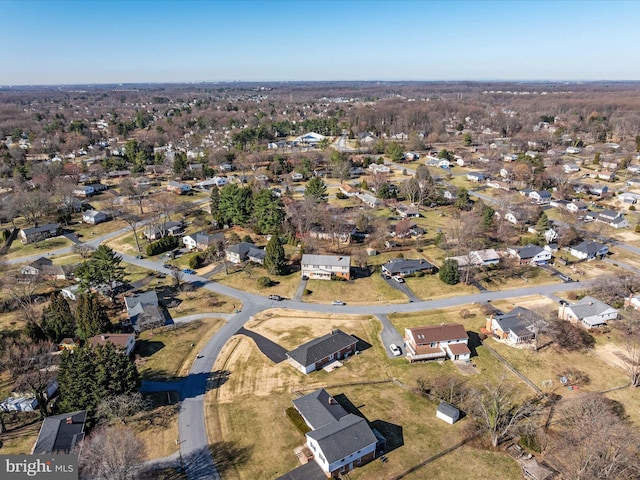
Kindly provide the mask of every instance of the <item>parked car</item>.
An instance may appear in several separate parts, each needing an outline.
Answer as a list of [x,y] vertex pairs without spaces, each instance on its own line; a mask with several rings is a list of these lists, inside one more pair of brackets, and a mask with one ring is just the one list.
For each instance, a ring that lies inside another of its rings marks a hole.
[[272,294],[273,295],[269,295],[269,300],[279,301],[283,300],[283,296],[282,298],[281,296]]
[[337,306],[342,306],[346,304],[342,301],[340,300],[336,300],[332,302],[332,305]]
[[390,344],[389,347],[390,351],[392,352],[394,356],[400,356],[402,353],[401,349],[395,344]]
[[393,275],[393,279],[397,282],[400,283],[404,283],[404,279],[400,276],[396,276],[398,275],[394,276]]
[[136,258],[137,259],[141,259],[145,258],[141,255],[136,255],[135,259]]
[[183,273],[191,275],[195,275],[197,271],[190,269],[187,268],[182,270]]

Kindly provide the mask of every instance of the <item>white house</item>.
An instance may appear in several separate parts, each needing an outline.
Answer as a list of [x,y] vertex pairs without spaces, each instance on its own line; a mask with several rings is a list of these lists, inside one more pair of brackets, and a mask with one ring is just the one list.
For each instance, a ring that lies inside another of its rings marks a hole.
[[533,201],[539,204],[547,204],[550,202],[551,198],[551,194],[549,191],[545,190],[541,190],[537,191],[533,191],[529,193],[529,198]]
[[510,256],[518,258],[520,264],[525,264],[538,265],[545,264],[550,260],[552,256],[550,252],[542,247],[533,244],[529,244],[523,247],[516,247],[508,248],[507,251]]
[[453,323],[440,325],[405,329],[405,341],[407,353],[406,357],[410,362],[449,358],[453,360],[469,360],[471,352],[468,347],[468,335],[462,324]]
[[350,256],[319,255],[309,254],[304,254],[301,261],[301,275],[310,279],[315,279],[330,280],[332,275],[344,278],[350,280]]
[[572,304],[560,304],[558,315],[560,319],[571,321],[573,323],[580,323],[588,329],[601,326],[606,325],[608,321],[617,319],[618,315],[618,311],[605,303],[593,297],[586,296],[577,302]]
[[585,260],[599,258],[603,258],[607,255],[609,251],[609,247],[605,245],[595,242],[584,241],[578,245],[569,248],[569,253],[574,256],[582,260]]
[[616,229],[624,228],[628,228],[630,226],[629,222],[625,219],[623,213],[612,210],[604,210],[594,216],[594,221],[604,223]]
[[82,221],[88,224],[97,224],[105,222],[111,217],[105,213],[100,211],[94,210],[88,210],[83,212]]

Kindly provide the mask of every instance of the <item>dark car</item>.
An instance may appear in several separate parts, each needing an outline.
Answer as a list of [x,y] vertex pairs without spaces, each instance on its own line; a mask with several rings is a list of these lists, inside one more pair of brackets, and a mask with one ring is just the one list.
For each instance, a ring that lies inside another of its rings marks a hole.
[[269,300],[280,301],[284,298],[278,295],[272,295],[274,294],[268,296]]

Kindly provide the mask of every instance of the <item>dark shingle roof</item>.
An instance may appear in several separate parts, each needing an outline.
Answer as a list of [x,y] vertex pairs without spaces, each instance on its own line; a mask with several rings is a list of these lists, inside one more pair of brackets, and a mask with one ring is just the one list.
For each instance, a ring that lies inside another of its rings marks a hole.
[[603,248],[606,246],[602,244],[595,242],[584,241],[571,249],[582,252],[588,255],[594,255]]
[[516,250],[520,259],[526,259],[533,258],[545,249],[541,247],[533,244],[529,244],[523,247],[515,249]]
[[519,337],[532,334],[532,332],[528,327],[537,319],[537,315],[533,312],[523,307],[517,307],[511,311],[505,314],[495,316],[494,318],[503,332],[507,332],[511,331]]
[[306,366],[314,364],[318,361],[351,345],[357,343],[357,339],[338,329],[328,334],[306,343],[287,353],[288,357],[293,359],[301,365]]
[[348,414],[337,421],[326,425],[320,428],[306,434],[309,437],[316,440],[328,463],[330,464],[340,460],[372,444],[377,443],[377,439],[366,421],[362,418],[353,414]]
[[404,259],[396,258],[398,259],[393,259],[383,265],[384,269],[393,274],[401,273],[408,270],[425,270],[432,269],[435,267],[424,259]]
[[322,389],[316,391],[293,400],[294,405],[312,429],[316,429],[328,424],[335,422],[348,414],[341,405],[336,402],[326,390]]
[[44,418],[36,443],[34,447],[33,454],[42,454],[69,453],[74,447],[84,436],[84,425],[88,411],[83,410]]
[[460,412],[457,408],[445,402],[441,402],[437,408],[437,411],[442,413],[449,417],[450,418],[455,418],[459,417]]

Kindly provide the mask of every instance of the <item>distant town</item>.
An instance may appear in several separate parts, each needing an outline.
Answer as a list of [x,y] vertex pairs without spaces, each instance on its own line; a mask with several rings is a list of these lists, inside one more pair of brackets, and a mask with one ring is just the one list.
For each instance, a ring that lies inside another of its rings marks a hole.
[[138,84],[0,88],[0,454],[77,454],[81,478],[170,480],[473,479],[586,480],[640,479],[640,82],[349,82]]

